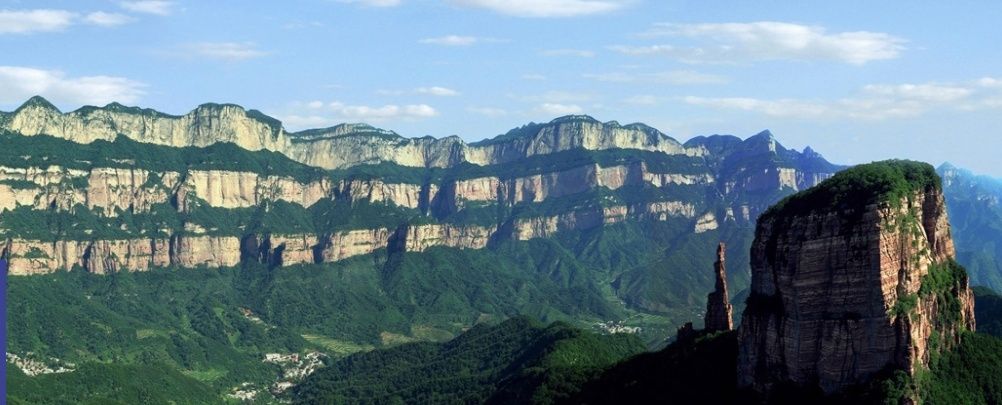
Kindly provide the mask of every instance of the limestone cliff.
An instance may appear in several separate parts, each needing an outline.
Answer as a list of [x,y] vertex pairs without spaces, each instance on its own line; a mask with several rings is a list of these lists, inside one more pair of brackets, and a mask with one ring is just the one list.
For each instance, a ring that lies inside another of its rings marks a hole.
[[232,267],[247,259],[279,268],[299,264],[334,262],[396,246],[400,251],[421,252],[436,246],[464,249],[484,249],[493,238],[523,240],[551,237],[559,232],[588,229],[617,223],[628,219],[656,221],[693,221],[694,207],[680,202],[658,202],[649,204],[578,210],[555,216],[519,218],[510,226],[463,224],[410,224],[394,230],[384,228],[347,230],[326,234],[250,234],[242,237],[204,234],[205,230],[187,229],[183,232],[164,237],[125,239],[63,240],[53,242],[21,238],[10,238],[0,244],[0,257],[10,258],[9,273],[15,275],[45,274],[57,271],[69,271],[77,267],[90,272],[105,273],[120,271],[145,271],[155,267],[175,266],[182,267]]
[[[0,213],[14,213],[0,217],[0,243],[11,260],[13,274],[32,274],[79,268],[95,272],[140,271],[159,266],[232,266],[243,260],[256,260],[276,266],[329,262],[386,249],[422,251],[435,246],[481,249],[494,240],[549,238],[560,232],[586,230],[632,220],[678,223],[677,232],[706,233],[733,225],[746,226],[778,195],[815,184],[838,169],[813,153],[786,150],[771,137],[696,139],[683,145],[655,129],[639,124],[603,123],[586,116],[567,116],[543,124],[530,124],[484,142],[466,143],[459,138],[407,138],[359,123],[287,134],[276,119],[233,105],[205,104],[180,117],[117,104],[62,113],[42,98],[33,98],[0,121],[0,136],[23,149],[0,157]],[[122,134],[136,142],[119,140],[111,147],[84,144],[114,140]],[[348,169],[329,172],[296,163],[292,159],[319,167]],[[245,152],[229,145],[203,147],[225,141],[256,153]],[[183,151],[144,144],[195,147]],[[408,167],[389,165],[352,167],[360,164],[387,162]]]
[[269,150],[281,153],[299,162],[329,169],[345,168],[361,164],[389,162],[412,167],[451,167],[464,163],[483,165],[501,164],[529,157],[577,149],[592,150],[633,149],[677,155],[700,156],[706,152],[701,148],[688,148],[657,130],[640,124],[622,126],[615,122],[602,123],[587,116],[570,116],[557,119],[547,124],[532,124],[506,136],[483,142],[469,144],[455,136],[443,138],[404,138],[392,132],[361,125],[347,125],[289,133],[283,129],[280,122],[257,111],[230,104],[203,104],[187,114],[178,116],[113,103],[103,107],[84,107],[64,114],[41,97],[33,97],[0,123],[0,129],[31,136],[45,134],[81,143],[88,143],[98,140],[111,141],[121,134],[139,142],[178,147],[193,146],[206,146],[219,142],[228,142],[249,150]]
[[265,149],[279,151],[287,148],[289,141],[282,130],[279,122],[254,110],[246,111],[241,107],[230,104],[203,104],[182,117],[160,113],[153,110],[128,107],[113,103],[101,108],[87,106],[65,114],[40,97],[34,97],[12,113],[4,125],[5,129],[28,136],[44,134],[71,140],[80,143],[88,143],[98,140],[110,141],[123,134],[136,141],[177,147],[186,146],[206,146],[220,142],[229,142],[249,150]]
[[973,301],[965,272],[952,261],[955,253],[939,180],[931,166],[911,162],[891,161],[853,167],[816,187],[782,201],[760,217],[751,254],[752,284],[739,332],[738,384],[765,393],[789,384],[832,394],[866,382],[889,370],[903,370],[912,374],[928,366],[930,354],[955,344],[960,330],[974,330]]
[[600,188],[616,190],[626,186],[647,186],[662,188],[678,185],[712,185],[715,180],[711,172],[693,174],[653,172],[642,162],[634,165],[618,165],[602,166],[598,164],[588,164],[568,169],[527,176],[504,179],[496,177],[481,177],[456,181],[453,185],[446,190],[457,209],[462,207],[468,202],[494,202],[510,206],[526,202],[542,202],[546,200],[581,193]]

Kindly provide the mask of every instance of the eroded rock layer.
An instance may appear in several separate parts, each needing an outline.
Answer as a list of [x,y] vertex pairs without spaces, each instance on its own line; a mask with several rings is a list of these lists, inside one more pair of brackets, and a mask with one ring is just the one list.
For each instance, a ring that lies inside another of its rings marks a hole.
[[38,274],[77,268],[98,273],[145,270],[155,267],[227,267],[250,259],[273,266],[333,262],[381,250],[422,252],[432,248],[483,249],[497,242],[556,237],[561,232],[590,230],[623,223],[660,222],[677,238],[747,226],[777,197],[812,185],[840,169],[815,154],[784,149],[767,131],[744,140],[733,136],[699,137],[683,144],[643,124],[602,123],[588,116],[570,116],[517,128],[500,137],[469,144],[457,138],[409,138],[358,123],[289,134],[276,119],[235,105],[207,103],[182,116],[114,104],[62,113],[42,98],[33,98],[12,113],[0,113],[0,138],[7,148],[0,153],[0,253],[11,260],[11,274]]
[[739,331],[738,385],[768,393],[780,386],[791,385],[833,393],[865,383],[887,371],[903,370],[912,374],[928,366],[930,354],[956,343],[960,330],[974,330],[973,300],[965,272],[953,262],[954,250],[939,180],[930,165],[892,161],[860,166],[843,172],[817,187],[786,200],[760,217],[751,253],[752,287]]

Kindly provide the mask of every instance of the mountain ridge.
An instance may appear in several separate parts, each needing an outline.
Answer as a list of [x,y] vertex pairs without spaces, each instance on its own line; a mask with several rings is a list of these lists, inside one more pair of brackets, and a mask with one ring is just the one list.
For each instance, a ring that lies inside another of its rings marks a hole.
[[[410,167],[452,167],[465,163],[484,165],[504,163],[532,156],[574,149],[601,150],[620,148],[659,152],[673,155],[704,156],[708,154],[706,147],[690,140],[684,144],[654,128],[642,123],[620,124],[616,121],[601,122],[587,115],[570,115],[556,118],[546,123],[529,123],[498,136],[468,143],[455,135],[438,138],[428,136],[407,138],[391,131],[364,124],[347,124],[288,132],[280,121],[259,111],[234,104],[204,103],[182,115],[167,114],[149,108],[131,107],[115,102],[102,107],[86,106],[64,113],[40,96],[34,96],[12,112],[1,114],[0,128],[28,136],[46,134],[80,143],[89,143],[99,139],[110,141],[120,134],[137,141],[177,147],[210,145],[217,142],[231,142],[249,151],[265,149],[282,153],[296,161],[327,169],[345,168],[360,164],[390,162]],[[758,135],[767,134],[774,140],[769,130]]]

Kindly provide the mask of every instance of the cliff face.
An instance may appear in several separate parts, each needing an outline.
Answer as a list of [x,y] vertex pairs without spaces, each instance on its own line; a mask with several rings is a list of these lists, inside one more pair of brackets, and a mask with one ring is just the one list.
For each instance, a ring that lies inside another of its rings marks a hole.
[[760,217],[751,253],[752,287],[739,331],[738,385],[768,393],[779,385],[790,384],[834,393],[868,381],[886,370],[904,370],[912,374],[927,366],[930,354],[956,343],[960,330],[974,330],[973,300],[964,271],[952,261],[955,253],[938,177],[928,165],[905,162],[882,162],[850,169],[831,180],[783,202]]
[[674,221],[691,222],[694,208],[678,202],[664,202],[655,204],[579,210],[556,216],[544,216],[517,219],[510,227],[487,226],[471,224],[420,224],[406,225],[396,230],[383,228],[346,230],[327,234],[253,234],[242,236],[202,235],[203,229],[191,230],[161,238],[142,238],[122,240],[58,241],[53,242],[21,238],[10,238],[0,244],[0,257],[10,257],[9,273],[13,275],[30,275],[72,270],[76,266],[90,272],[141,271],[171,265],[181,267],[228,267],[237,265],[243,260],[252,260],[278,267],[300,264],[334,262],[375,252],[380,249],[394,248],[409,252],[421,252],[433,247],[444,247],[464,249],[484,249],[492,239],[526,240],[553,237],[559,232],[590,229],[627,220]]
[[279,123],[253,110],[249,112],[238,106],[229,104],[205,104],[182,116],[173,116],[154,111],[122,106],[114,103],[102,108],[86,107],[64,114],[39,96],[30,100],[12,114],[4,128],[28,136],[45,134],[71,140],[78,143],[88,143],[98,140],[112,141],[120,134],[124,134],[137,141],[169,146],[206,146],[219,142],[229,142],[249,150],[265,149],[278,151],[287,148],[289,141],[282,131]]
[[[716,141],[680,143],[652,128],[639,124],[602,123],[587,116],[568,116],[543,124],[530,124],[496,138],[468,144],[457,137],[406,139],[390,131],[352,124],[294,133],[284,132],[279,121],[234,105],[206,104],[181,117],[115,104],[62,113],[43,99],[34,98],[0,121],[0,135],[23,149],[0,155],[0,213],[11,213],[0,217],[0,252],[11,257],[11,274],[37,274],[80,267],[91,272],[138,271],[160,266],[232,266],[243,260],[256,260],[275,266],[331,262],[388,248],[420,252],[436,246],[481,250],[496,240],[527,240],[632,221],[678,222],[671,232],[705,233],[730,225],[748,225],[767,203],[747,196],[764,195],[772,198],[788,189],[805,187],[839,168],[828,163],[799,165],[803,155],[774,143],[723,137],[724,149]],[[117,142],[110,148],[74,147],[100,140]],[[248,150],[277,152],[251,153],[227,146],[200,148],[226,141]],[[389,162],[408,167],[388,166],[353,167],[359,164]],[[348,169],[328,172],[295,163],[292,159],[319,167]],[[145,144],[193,148],[181,152]],[[164,159],[139,159],[150,154],[164,154]],[[115,140],[123,135],[136,142]],[[753,172],[756,183],[745,180]]]
[[42,98],[36,96],[13,112],[0,128],[28,136],[45,134],[81,143],[88,143],[98,140],[113,141],[120,133],[138,142],[177,147],[210,145],[219,142],[229,142],[248,150],[269,150],[281,153],[301,163],[329,169],[345,168],[361,164],[387,162],[413,167],[451,167],[464,163],[483,165],[501,164],[529,157],[576,149],[592,150],[633,149],[681,155],[700,156],[706,152],[700,148],[686,148],[678,142],[652,128],[637,124],[622,126],[614,122],[602,123],[584,115],[561,118],[545,125],[534,124],[524,133],[501,142],[485,142],[468,144],[456,136],[439,139],[429,138],[405,138],[391,132],[360,125],[348,125],[290,133],[283,129],[280,122],[257,111],[230,104],[203,104],[185,115],[177,116],[112,103],[104,107],[86,107],[64,114]]

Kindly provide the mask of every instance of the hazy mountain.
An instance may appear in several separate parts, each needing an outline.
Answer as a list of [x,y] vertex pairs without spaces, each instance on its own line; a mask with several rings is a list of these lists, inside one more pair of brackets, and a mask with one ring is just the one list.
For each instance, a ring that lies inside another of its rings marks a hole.
[[969,171],[957,168],[949,164],[943,164],[937,170],[942,177],[946,195],[949,214],[957,250],[958,259],[968,270],[971,276],[972,284],[987,286],[995,290],[1002,290],[1002,264],[998,263],[1002,255],[1002,206],[999,201],[1002,197],[1002,181],[986,176],[978,176]]

